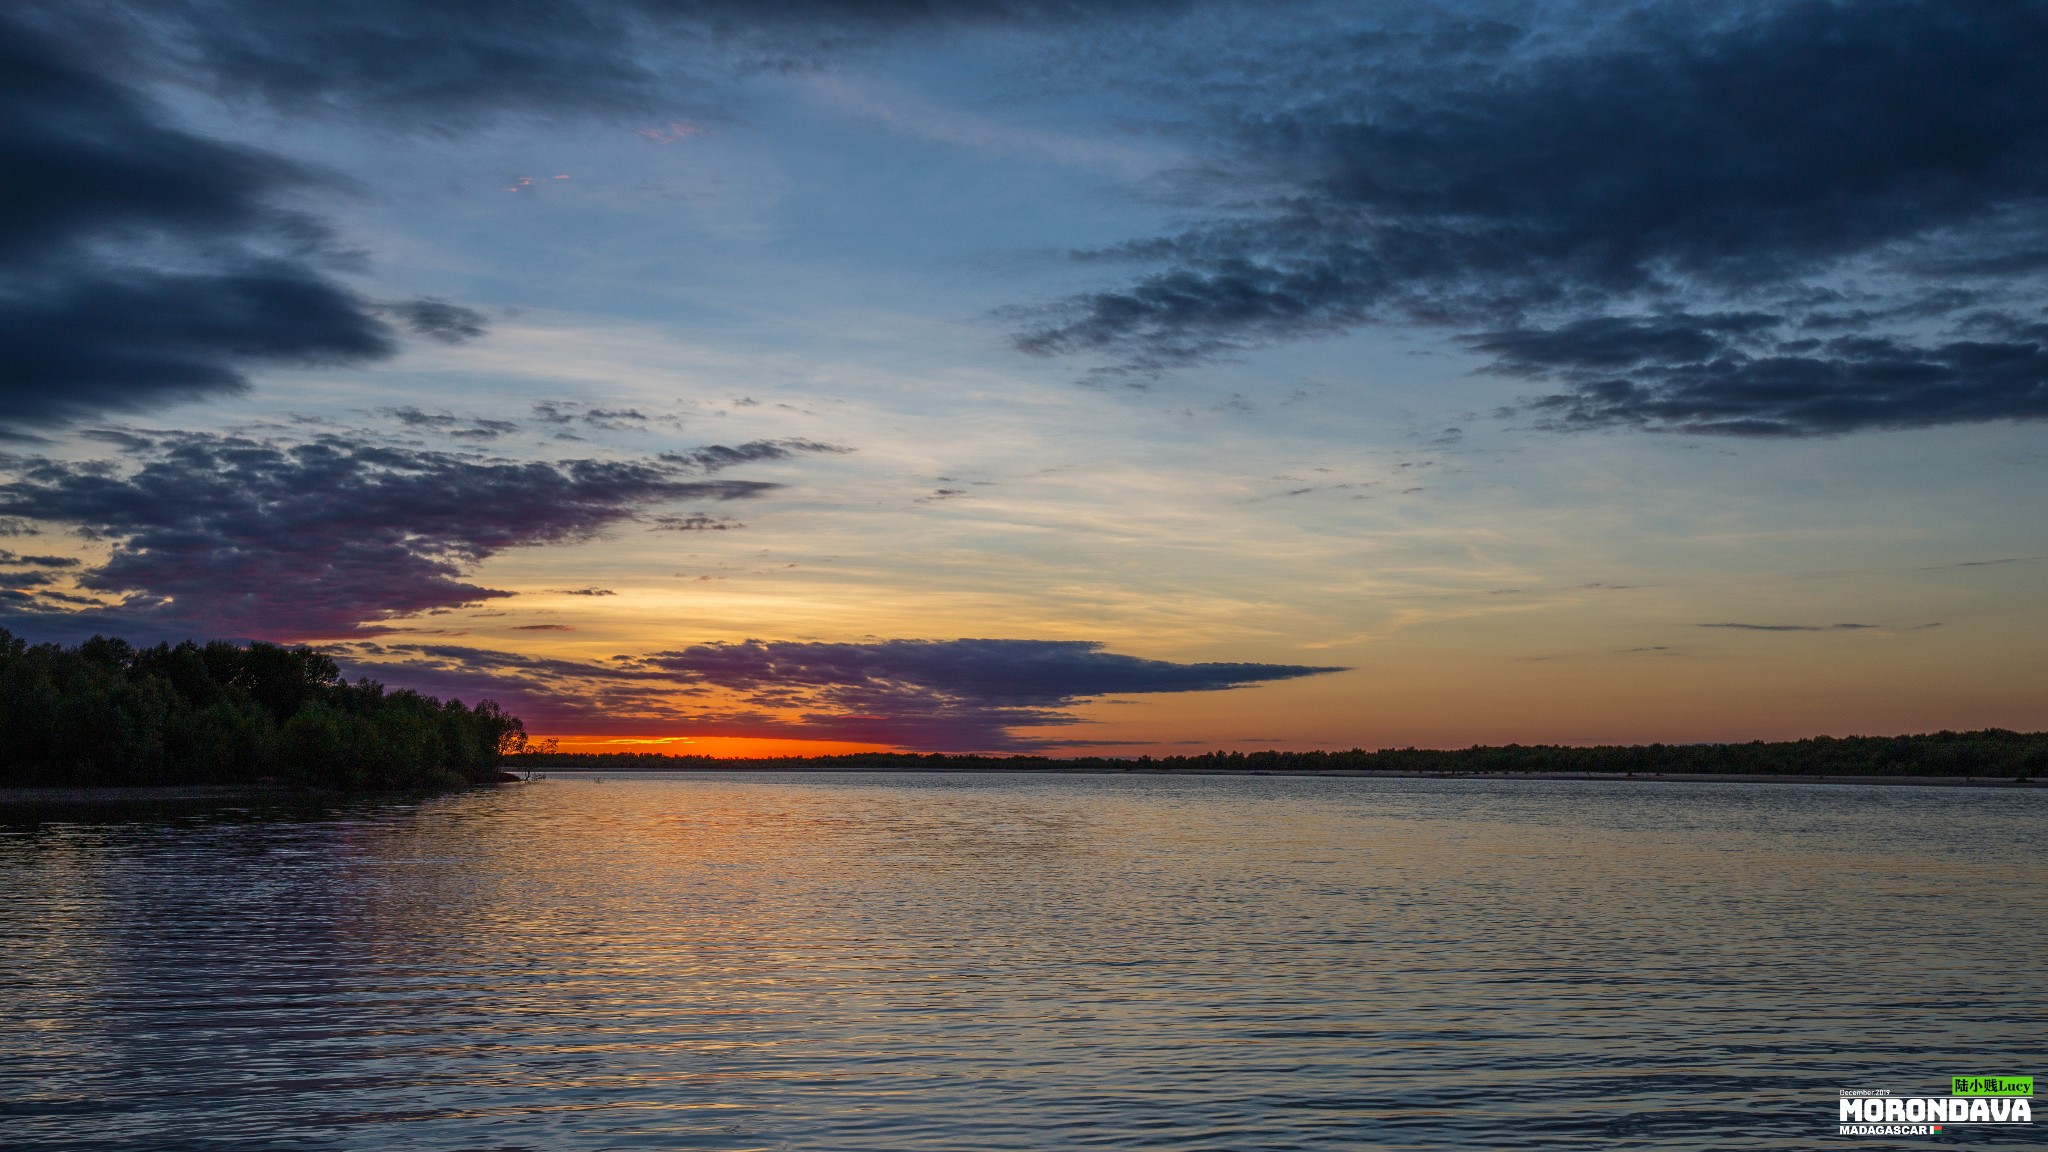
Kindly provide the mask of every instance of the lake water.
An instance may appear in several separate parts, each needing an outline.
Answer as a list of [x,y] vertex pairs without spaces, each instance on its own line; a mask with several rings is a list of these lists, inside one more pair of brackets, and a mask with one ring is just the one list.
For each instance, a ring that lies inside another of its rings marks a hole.
[[571,778],[291,819],[246,814],[0,827],[0,1147],[57,1149],[881,1149],[1813,1148],[2048,1144],[2048,1124],[1862,1140],[1834,1135],[1839,1088],[1944,1095],[1951,1074],[2048,1075],[2046,791],[2000,789],[1234,777],[819,774]]

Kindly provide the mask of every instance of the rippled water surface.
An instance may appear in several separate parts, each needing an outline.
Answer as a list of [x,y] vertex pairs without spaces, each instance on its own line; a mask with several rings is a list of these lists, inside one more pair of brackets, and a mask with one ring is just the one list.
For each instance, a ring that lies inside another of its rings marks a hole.
[[[1023,775],[680,775],[569,779],[291,818],[222,813],[151,821],[10,823],[0,836],[0,1147],[163,1149],[880,1149],[1795,1148],[1860,1146],[1833,1133],[1840,1087],[1936,1095],[1954,1073],[2048,1074],[2044,844],[2048,792],[1782,785]],[[1873,1145],[2043,1145],[2046,1125],[1874,1140]]]

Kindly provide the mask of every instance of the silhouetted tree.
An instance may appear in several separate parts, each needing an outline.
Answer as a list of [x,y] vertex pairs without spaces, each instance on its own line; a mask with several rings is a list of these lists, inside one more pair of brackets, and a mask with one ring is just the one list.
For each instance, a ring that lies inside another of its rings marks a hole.
[[347,684],[331,657],[312,648],[223,642],[164,644],[138,650],[122,639],[96,636],[70,649],[48,644],[32,646],[0,628],[0,784],[39,785],[249,782],[270,779],[323,787],[365,789],[437,787],[495,779],[502,758],[527,747],[523,723],[489,700],[470,708],[362,679]]

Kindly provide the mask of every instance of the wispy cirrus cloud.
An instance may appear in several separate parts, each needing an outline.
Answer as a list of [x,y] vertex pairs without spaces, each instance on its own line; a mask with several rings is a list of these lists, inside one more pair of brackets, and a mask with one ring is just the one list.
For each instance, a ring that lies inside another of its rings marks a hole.
[[1833,632],[1879,629],[1881,625],[1861,623],[1840,623],[1820,625],[1726,622],[1722,623],[1704,623],[1696,626],[1702,628],[1725,629],[1764,632],[1791,633]]
[[1986,560],[1976,560],[1922,567],[1922,571],[1931,571],[1953,569],[1968,569],[2003,566],[2017,564],[2040,562],[2048,559],[2043,556],[2034,556],[2030,557],[2009,557]]
[[706,644],[592,662],[530,656],[461,646],[370,642],[348,646],[381,678],[448,694],[491,696],[511,705],[536,731],[768,736],[870,743],[929,750],[1018,750],[1088,741],[1021,734],[1018,729],[1077,726],[1076,705],[1102,696],[1215,691],[1342,671],[1335,667],[1258,663],[1177,663],[1108,652],[1097,642],[1016,639],[890,640],[843,643],[756,640]]

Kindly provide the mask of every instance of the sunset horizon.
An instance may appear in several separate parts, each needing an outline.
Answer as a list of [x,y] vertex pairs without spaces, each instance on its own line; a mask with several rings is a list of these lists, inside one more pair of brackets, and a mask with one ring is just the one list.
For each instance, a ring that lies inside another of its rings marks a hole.
[[1143,755],[1185,750],[1721,741],[2048,726],[2047,500],[2048,347],[2036,235],[2046,203],[2031,5],[1966,19],[1936,4],[1761,4],[1719,21],[1680,5],[1441,4],[1382,11],[1307,2],[1281,18],[1231,3],[967,4],[955,11],[561,0],[472,23],[455,0],[323,13],[101,1],[22,5],[2,21],[20,189],[10,194],[4,327],[16,352],[0,397],[0,625],[31,642],[256,640],[319,646],[351,677],[509,709],[538,737],[707,747]]
[[1918,1138],[2009,1148],[2031,1143],[2048,993],[2012,961],[2040,953],[2048,883],[2048,0],[13,0],[0,7],[0,900],[0,1147],[53,1151],[954,1152],[1905,1148]]

